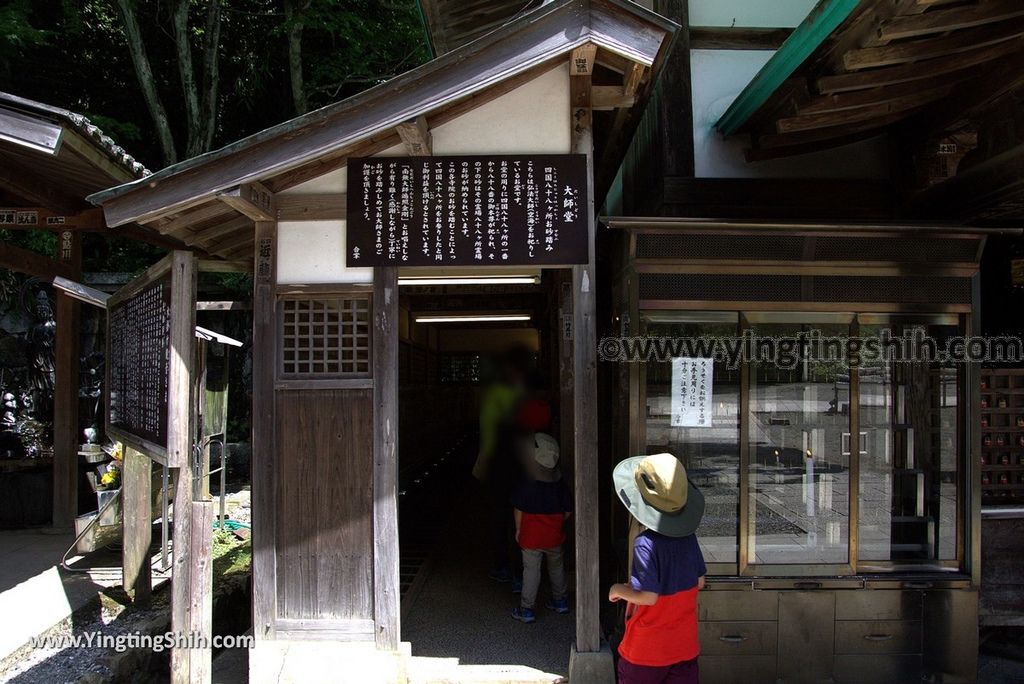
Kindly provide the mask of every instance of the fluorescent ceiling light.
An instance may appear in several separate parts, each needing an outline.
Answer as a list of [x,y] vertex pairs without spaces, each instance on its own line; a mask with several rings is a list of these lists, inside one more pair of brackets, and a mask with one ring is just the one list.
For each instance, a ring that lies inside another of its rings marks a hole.
[[527,275],[496,275],[490,276],[484,275],[468,276],[425,277],[411,276],[400,277],[398,281],[399,285],[508,285],[519,284],[534,285],[540,282],[539,276]]
[[415,317],[415,322],[420,323],[454,323],[477,322],[526,322],[531,320],[530,314],[468,314],[464,315],[452,314],[445,314],[443,315],[424,315]]

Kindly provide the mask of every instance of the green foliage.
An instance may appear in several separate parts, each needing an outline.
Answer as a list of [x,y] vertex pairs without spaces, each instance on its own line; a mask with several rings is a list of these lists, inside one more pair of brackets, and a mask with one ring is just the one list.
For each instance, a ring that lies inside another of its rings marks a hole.
[[27,49],[44,44],[47,38],[47,33],[33,26],[30,19],[33,4],[28,0],[9,0],[0,7],[0,72],[8,73],[14,64],[16,64]]
[[307,88],[311,105],[322,106],[386,80],[420,64],[429,58],[425,32],[416,2],[412,0],[347,0],[313,0],[306,14],[305,25],[305,43],[309,49]]
[[[114,0],[8,0],[0,8],[0,89],[89,115],[99,126],[151,169],[159,169],[162,158],[151,118],[142,98],[124,32],[123,19]],[[302,47],[305,87],[311,109],[343,99],[417,65],[429,58],[425,32],[415,0],[295,0],[295,6],[304,7]],[[284,0],[220,0],[223,9],[219,56],[220,86],[215,148],[296,116],[291,101]],[[168,26],[172,2],[135,2],[153,73],[177,139],[184,140],[185,120],[175,47]],[[198,61],[206,0],[192,0],[193,58]]]

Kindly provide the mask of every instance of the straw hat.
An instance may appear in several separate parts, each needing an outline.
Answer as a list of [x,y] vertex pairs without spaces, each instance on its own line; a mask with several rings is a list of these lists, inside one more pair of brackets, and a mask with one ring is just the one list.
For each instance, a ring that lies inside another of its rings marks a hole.
[[666,536],[683,537],[692,534],[697,530],[704,512],[705,504],[703,495],[687,478],[686,470],[676,457],[668,452],[653,455],[632,457],[621,462],[614,468],[613,481],[617,495],[632,515],[644,526]]

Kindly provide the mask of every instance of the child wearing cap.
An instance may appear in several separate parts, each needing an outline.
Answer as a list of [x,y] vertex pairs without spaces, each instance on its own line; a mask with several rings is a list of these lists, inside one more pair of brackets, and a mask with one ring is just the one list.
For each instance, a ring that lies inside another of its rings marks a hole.
[[560,614],[568,614],[567,588],[563,563],[562,546],[565,540],[564,523],[571,513],[571,495],[558,470],[559,448],[555,439],[545,433],[536,433],[526,439],[524,456],[527,461],[526,476],[513,492],[512,498],[517,542],[522,550],[523,566],[523,582],[520,606],[512,611],[512,618],[529,624],[536,620],[534,607],[539,587],[542,561],[546,558],[549,579],[551,584],[551,598],[547,607]]
[[613,585],[609,591],[609,601],[627,601],[625,634],[619,647],[618,684],[698,684],[698,646],[697,593],[704,586],[705,564],[695,533],[704,511],[704,497],[687,479],[684,467],[671,453],[626,459],[616,467],[613,476],[617,494],[632,516],[630,533],[631,547],[630,582]]

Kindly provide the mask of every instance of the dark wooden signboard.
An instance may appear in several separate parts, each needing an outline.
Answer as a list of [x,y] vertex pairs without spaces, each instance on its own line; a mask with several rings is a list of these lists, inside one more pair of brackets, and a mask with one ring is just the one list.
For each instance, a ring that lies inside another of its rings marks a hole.
[[348,172],[346,265],[351,266],[479,266],[568,265],[588,262],[587,225],[587,170],[585,154],[583,155],[371,157],[349,160]]
[[108,307],[108,430],[116,437],[143,447],[158,458],[165,456],[168,439],[168,402],[171,337],[171,275],[167,271],[122,299],[112,300]]

